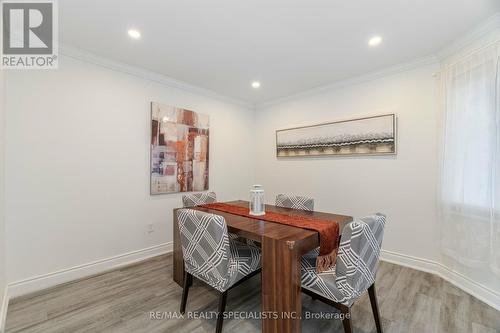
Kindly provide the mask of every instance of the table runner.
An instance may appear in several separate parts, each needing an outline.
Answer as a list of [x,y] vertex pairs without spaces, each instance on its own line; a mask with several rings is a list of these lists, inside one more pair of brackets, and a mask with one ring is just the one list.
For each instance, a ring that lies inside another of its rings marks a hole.
[[201,207],[251,218],[271,222],[273,222],[316,231],[319,233],[320,241],[320,251],[316,263],[316,268],[317,272],[323,272],[334,267],[336,260],[338,248],[339,232],[339,226],[337,222],[333,220],[328,220],[299,215],[274,212],[267,211],[265,215],[259,216],[249,215],[249,208],[225,203],[212,203],[198,206]]

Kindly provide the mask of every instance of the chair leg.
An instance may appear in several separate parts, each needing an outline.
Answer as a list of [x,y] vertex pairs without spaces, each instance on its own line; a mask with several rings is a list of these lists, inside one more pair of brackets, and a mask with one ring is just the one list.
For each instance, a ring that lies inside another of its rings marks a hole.
[[376,325],[377,331],[377,333],[382,333],[382,328],[380,319],[380,315],[378,305],[375,288],[375,283],[373,283],[368,289],[372,310],[374,317]]
[[352,333],[351,317],[350,308],[351,307],[344,306],[343,305],[341,310],[343,315],[344,315],[344,319],[342,321],[344,329],[344,333]]
[[216,333],[221,333],[222,331],[223,319],[226,305],[227,295],[227,291],[224,292],[219,295],[219,299],[218,314],[216,328]]
[[185,271],[184,278],[183,290],[181,304],[180,309],[180,313],[184,315],[185,311],[189,289],[192,284],[192,275]]

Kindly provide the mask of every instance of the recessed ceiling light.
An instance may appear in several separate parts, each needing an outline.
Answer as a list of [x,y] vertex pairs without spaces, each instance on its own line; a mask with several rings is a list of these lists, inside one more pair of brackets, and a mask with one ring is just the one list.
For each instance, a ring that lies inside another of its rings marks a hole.
[[141,33],[137,30],[133,29],[129,29],[131,30],[128,30],[128,35],[133,39],[139,39],[141,37]]
[[368,43],[370,47],[378,46],[382,41],[382,37],[377,35],[369,39]]
[[258,89],[260,86],[260,82],[256,81],[252,82],[251,86],[255,89]]

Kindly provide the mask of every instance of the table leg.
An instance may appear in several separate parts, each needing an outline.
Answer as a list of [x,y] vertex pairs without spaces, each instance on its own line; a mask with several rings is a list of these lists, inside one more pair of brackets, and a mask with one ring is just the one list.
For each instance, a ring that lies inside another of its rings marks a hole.
[[262,256],[263,261],[262,276],[262,310],[264,314],[268,313],[272,317],[262,320],[262,332],[267,333],[299,333],[301,330],[301,290],[300,267],[300,255],[298,249],[294,242],[263,237],[262,242]]

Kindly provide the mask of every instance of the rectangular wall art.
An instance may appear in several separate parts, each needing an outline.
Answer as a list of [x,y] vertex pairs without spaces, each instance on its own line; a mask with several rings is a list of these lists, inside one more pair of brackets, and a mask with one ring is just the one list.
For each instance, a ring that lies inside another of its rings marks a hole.
[[396,119],[394,114],[383,115],[335,122],[287,129],[277,130],[276,135],[277,157],[283,157],[315,156],[330,155],[373,155],[396,154]]
[[184,109],[152,102],[151,107],[151,194],[196,191],[209,190],[209,116]]

